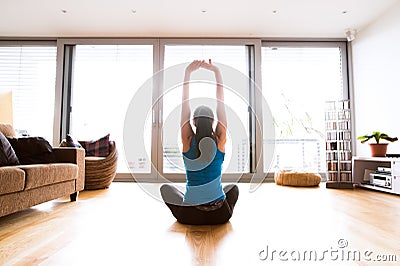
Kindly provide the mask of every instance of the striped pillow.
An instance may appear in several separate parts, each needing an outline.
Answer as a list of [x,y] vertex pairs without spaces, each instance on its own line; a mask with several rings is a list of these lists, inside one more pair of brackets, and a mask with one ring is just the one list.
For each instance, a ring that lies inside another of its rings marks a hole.
[[86,154],[85,156],[105,157],[109,155],[109,138],[110,134],[107,134],[107,135],[97,140],[91,141],[79,141],[79,142],[85,150]]

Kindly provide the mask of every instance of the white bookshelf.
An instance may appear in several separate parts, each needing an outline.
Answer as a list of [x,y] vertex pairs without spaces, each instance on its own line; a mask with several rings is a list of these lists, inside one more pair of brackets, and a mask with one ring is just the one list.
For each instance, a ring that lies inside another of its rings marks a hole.
[[340,101],[330,101],[326,102],[325,118],[326,140],[326,154],[327,176],[327,181],[326,186],[329,188],[353,188],[352,171],[352,154],[351,121],[351,117],[350,100],[342,100]]

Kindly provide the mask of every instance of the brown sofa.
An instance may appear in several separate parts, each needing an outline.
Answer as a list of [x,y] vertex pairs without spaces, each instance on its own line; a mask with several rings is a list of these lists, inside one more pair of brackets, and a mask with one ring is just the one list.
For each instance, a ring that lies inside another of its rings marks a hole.
[[[0,217],[28,208],[41,203],[69,195],[71,201],[76,201],[78,192],[84,189],[85,175],[85,166],[84,159],[85,153],[84,149],[76,148],[61,148],[52,148],[56,163],[26,165],[6,166],[0,167]],[[0,131],[6,136],[13,137],[14,131],[10,125],[0,124]]]

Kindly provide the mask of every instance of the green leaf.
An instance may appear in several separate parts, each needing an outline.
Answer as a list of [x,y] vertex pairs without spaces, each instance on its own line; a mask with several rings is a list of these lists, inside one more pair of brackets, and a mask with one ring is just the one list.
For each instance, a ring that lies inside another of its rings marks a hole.
[[383,139],[392,142],[396,141],[399,139],[396,137],[389,137],[387,134],[379,132],[380,131],[374,131],[373,130],[372,135],[367,135],[359,136],[357,139],[361,141],[361,143],[365,143],[366,142],[372,138],[374,138],[377,144],[379,144],[380,140]]
[[389,135],[383,134],[382,133],[381,138],[391,142],[397,141],[399,139],[396,137],[393,138],[388,136]]

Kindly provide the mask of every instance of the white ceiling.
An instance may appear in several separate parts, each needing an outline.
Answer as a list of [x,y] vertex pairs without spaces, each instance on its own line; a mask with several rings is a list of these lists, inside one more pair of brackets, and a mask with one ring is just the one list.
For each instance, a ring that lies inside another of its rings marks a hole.
[[292,38],[345,38],[345,29],[355,29],[359,31],[382,15],[400,0],[250,0],[246,1],[226,0],[84,0],[0,0],[0,36],[79,37],[269,37]]

